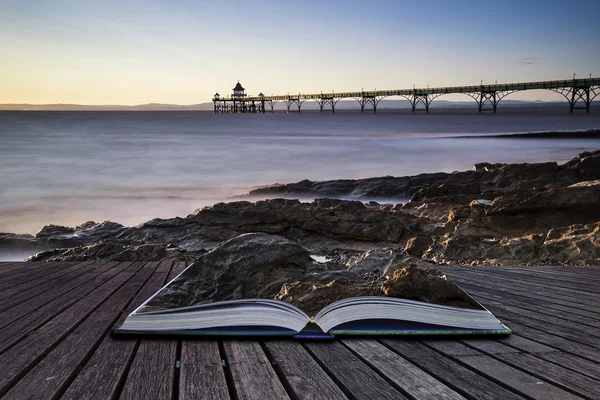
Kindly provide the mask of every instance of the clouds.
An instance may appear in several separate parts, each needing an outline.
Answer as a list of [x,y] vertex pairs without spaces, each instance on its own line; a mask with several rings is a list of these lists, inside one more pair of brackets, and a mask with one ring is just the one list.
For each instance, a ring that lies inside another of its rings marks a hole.
[[524,57],[520,59],[520,64],[533,64],[543,58],[542,57],[541,55],[535,55],[537,56],[529,57]]

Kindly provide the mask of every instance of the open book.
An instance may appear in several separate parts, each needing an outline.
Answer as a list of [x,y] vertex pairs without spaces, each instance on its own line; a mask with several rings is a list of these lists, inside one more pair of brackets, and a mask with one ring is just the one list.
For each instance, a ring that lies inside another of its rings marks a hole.
[[[300,338],[328,338],[338,335],[510,334],[511,330],[501,323],[498,319],[440,272],[414,267],[397,271],[384,282],[358,282],[343,278],[337,278],[325,284],[305,282],[283,283],[271,274],[268,279],[255,272],[240,283],[236,283],[234,277],[242,274],[239,267],[235,270],[238,275],[230,275],[225,267],[215,268],[209,252],[207,260],[201,260],[191,265],[127,317],[121,326],[114,330],[115,334],[153,334],[254,336],[288,336]],[[432,293],[418,293],[419,289]]]

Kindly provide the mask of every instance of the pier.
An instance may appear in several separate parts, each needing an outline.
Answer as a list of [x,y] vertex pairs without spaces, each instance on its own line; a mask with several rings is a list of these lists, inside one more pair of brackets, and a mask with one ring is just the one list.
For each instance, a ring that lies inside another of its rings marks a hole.
[[395,96],[403,97],[410,102],[413,113],[422,111],[428,114],[432,101],[443,95],[450,94],[464,94],[475,100],[478,106],[479,113],[488,112],[496,113],[499,102],[507,96],[515,92],[544,89],[556,92],[565,97],[568,102],[570,114],[579,109],[590,113],[591,102],[600,94],[600,78],[591,78],[579,79],[499,84],[463,86],[428,88],[420,88],[389,90],[378,90],[354,92],[337,92],[309,94],[296,94],[274,95],[268,96],[261,93],[257,96],[248,96],[239,81],[230,96],[221,97],[217,92],[212,99],[215,113],[264,113],[268,111],[273,112],[276,102],[284,102],[288,112],[301,112],[302,105],[307,101],[314,101],[318,104],[321,113],[328,112],[335,113],[336,106],[339,101],[345,99],[354,99],[360,104],[361,113],[368,112],[376,113],[379,102],[386,97]]

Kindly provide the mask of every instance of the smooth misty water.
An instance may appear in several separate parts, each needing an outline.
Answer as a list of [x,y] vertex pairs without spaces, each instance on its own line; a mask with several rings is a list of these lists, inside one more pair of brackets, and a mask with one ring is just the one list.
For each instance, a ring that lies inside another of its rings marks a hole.
[[600,149],[600,139],[455,139],[446,136],[600,128],[600,114],[568,116],[565,108],[542,110],[505,110],[496,115],[477,115],[474,110],[439,111],[429,115],[413,115],[408,112],[371,114],[310,114],[218,115],[200,112],[0,112],[0,232],[34,233],[47,224],[76,225],[89,220],[109,220],[132,225],[157,217],[185,216],[197,208],[223,200],[232,195],[246,193],[249,187],[277,182],[398,175],[470,169],[475,162],[534,162],[552,160],[563,162],[583,150]]

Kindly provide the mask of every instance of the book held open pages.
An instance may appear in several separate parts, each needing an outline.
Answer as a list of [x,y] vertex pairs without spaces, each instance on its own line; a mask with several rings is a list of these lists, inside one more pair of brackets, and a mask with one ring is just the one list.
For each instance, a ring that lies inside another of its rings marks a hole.
[[[243,245],[227,242],[196,261],[128,316],[120,327],[114,331],[118,334],[152,334],[257,336],[290,336],[300,338],[325,338],[340,335],[416,335],[439,334],[507,334],[512,332],[487,310],[438,271],[414,267],[396,269],[391,276],[364,279],[326,265],[321,265],[303,254],[299,245],[277,236],[249,234]],[[271,252],[274,246],[278,252]]]

